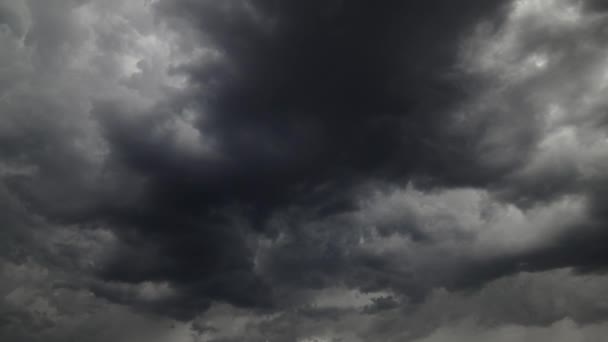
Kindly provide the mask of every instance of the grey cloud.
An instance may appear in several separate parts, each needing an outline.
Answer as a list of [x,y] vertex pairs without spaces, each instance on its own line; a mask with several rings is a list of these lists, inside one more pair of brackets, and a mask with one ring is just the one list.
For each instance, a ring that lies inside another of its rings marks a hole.
[[[505,330],[516,329],[520,334],[511,337],[510,341],[528,334],[533,335],[541,331],[547,335],[583,331],[587,334],[604,326],[606,303],[594,299],[603,296],[605,276],[582,276],[565,269],[540,273],[524,273],[491,282],[478,292],[454,292],[443,289],[436,290],[421,303],[416,305],[402,303],[393,309],[371,312],[364,309],[329,307],[308,308],[264,316],[249,311],[223,306],[214,306],[197,320],[208,326],[201,335],[212,341],[268,340],[273,341],[344,340],[357,341],[380,340],[384,341],[421,340],[426,341],[435,338],[447,338],[447,331],[453,331],[455,339],[469,335],[473,338],[478,335],[500,336]],[[317,314],[309,315],[316,310]]]
[[[0,337],[17,341],[82,339],[99,340],[157,339],[161,341],[440,341],[448,337],[478,339],[528,335],[546,339],[556,331],[575,334],[572,339],[591,339],[604,329],[606,304],[592,299],[604,295],[605,243],[606,135],[605,10],[600,2],[560,0],[429,2],[371,4],[363,1],[119,1],[0,1],[0,256],[3,266],[0,305]],[[122,320],[131,329],[94,334]]]

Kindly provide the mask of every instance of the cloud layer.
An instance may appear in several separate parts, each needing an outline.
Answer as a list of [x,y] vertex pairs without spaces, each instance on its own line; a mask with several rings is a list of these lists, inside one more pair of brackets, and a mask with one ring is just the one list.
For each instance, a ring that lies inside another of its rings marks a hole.
[[608,138],[606,124],[608,8],[599,1],[549,0],[484,0],[369,3],[365,1],[164,0],[110,1],[82,0],[0,0],[0,286],[0,339],[14,341],[252,341],[533,341],[546,340],[595,341],[606,332],[606,250]]

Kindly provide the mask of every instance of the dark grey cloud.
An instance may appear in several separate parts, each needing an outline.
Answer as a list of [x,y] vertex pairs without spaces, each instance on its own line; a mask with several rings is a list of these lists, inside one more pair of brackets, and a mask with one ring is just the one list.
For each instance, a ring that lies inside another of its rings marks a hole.
[[[468,3],[458,7],[459,16],[449,15],[447,5],[429,4],[407,5],[396,2],[377,7],[358,2],[326,4],[313,4],[257,2],[230,2],[221,6],[213,2],[159,3],[157,8],[172,25],[188,24],[207,49],[220,56],[214,59],[204,54],[200,59],[175,67],[175,73],[185,74],[192,91],[134,117],[129,117],[120,106],[96,103],[93,110],[101,125],[111,151],[111,158],[144,179],[143,195],[131,207],[113,208],[103,217],[133,227],[144,241],[161,241],[162,257],[154,266],[129,263],[106,271],[104,275],[114,280],[141,281],[154,277],[167,277],[178,282],[223,277],[233,271],[252,279],[255,288],[267,286],[253,274],[253,255],[240,231],[221,216],[240,214],[252,230],[275,236],[284,228],[272,229],[268,223],[274,213],[293,205],[325,215],[354,208],[353,193],[358,185],[374,179],[405,181],[416,174],[442,178],[447,175],[448,162],[441,160],[433,141],[440,137],[446,109],[462,93],[447,75],[457,57],[458,38],[473,28],[471,21],[478,17],[495,15],[502,10],[498,3]],[[207,154],[184,155],[177,145],[171,145],[172,136],[158,133],[170,120],[191,114],[190,123],[209,145]],[[338,255],[331,254],[324,259],[312,254],[310,258],[311,277],[334,271],[341,266]],[[295,239],[296,248],[305,250],[306,242]],[[453,28],[445,31],[436,25],[440,22]],[[186,240],[195,242],[190,249]]]
[[[575,340],[592,339],[605,331],[606,305],[602,301],[608,258],[605,251],[607,138],[604,92],[608,84],[605,46],[607,15],[602,2],[565,0],[385,2],[345,1],[96,1],[54,0],[49,2],[0,0],[0,145],[0,240],[0,339],[15,341],[94,340],[225,341],[442,341],[447,338],[496,339],[527,335],[546,340],[560,331]],[[130,329],[94,334],[122,320]]]

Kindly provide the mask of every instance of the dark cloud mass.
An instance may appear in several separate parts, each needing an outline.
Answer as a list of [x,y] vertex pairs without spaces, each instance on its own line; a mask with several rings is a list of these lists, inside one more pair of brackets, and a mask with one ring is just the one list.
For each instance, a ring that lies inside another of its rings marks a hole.
[[0,341],[109,341],[207,342],[250,341],[599,341],[608,331],[606,294],[607,226],[608,142],[605,92],[608,88],[608,11],[601,0],[499,0],[429,1],[163,0],[0,0]]

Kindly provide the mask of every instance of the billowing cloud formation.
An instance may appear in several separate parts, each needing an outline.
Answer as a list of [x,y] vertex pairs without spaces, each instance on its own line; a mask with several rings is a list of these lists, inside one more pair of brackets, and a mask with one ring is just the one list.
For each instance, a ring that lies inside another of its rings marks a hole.
[[608,8],[599,1],[552,0],[384,2],[348,1],[68,0],[36,1],[0,0],[0,285],[0,339],[12,341],[133,341],[341,341],[550,340],[589,341],[606,332],[605,269],[608,264],[606,222],[608,147],[606,118]]

